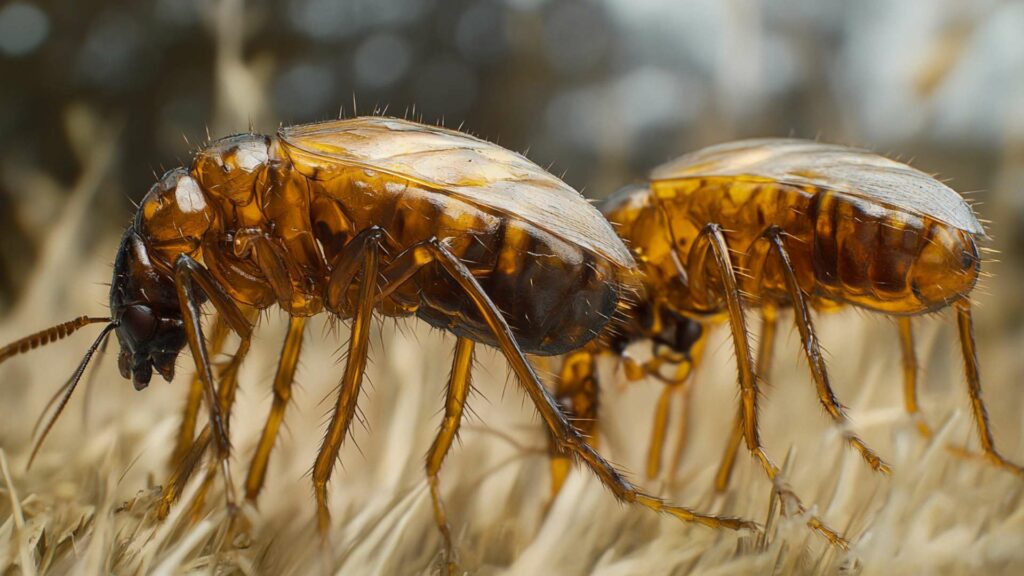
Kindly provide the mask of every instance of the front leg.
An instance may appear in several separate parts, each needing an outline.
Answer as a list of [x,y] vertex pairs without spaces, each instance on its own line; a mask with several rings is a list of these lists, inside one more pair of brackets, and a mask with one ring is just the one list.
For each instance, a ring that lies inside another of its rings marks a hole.
[[[554,397],[566,414],[587,440],[590,445],[596,447],[597,437],[600,386],[597,379],[596,348],[590,344],[581,349],[571,353],[566,356],[554,390]],[[571,454],[562,450],[555,438],[549,435],[548,439],[551,476],[551,486],[552,500],[558,495],[571,469]]]
[[[192,376],[174,449],[168,461],[168,468],[175,471],[193,446],[204,390],[203,382],[197,371]],[[220,353],[228,332],[228,326],[218,314],[214,320],[211,330],[210,343],[210,352],[214,357]]]
[[[175,268],[175,283],[187,338],[210,412],[210,420],[213,438],[224,475],[229,508],[234,509],[234,498],[229,466],[230,446],[227,417],[234,397],[235,379],[238,367],[248,351],[251,339],[252,327],[240,309],[204,267],[189,256],[184,255],[178,258]],[[200,290],[210,301],[217,311],[240,338],[240,343],[232,361],[230,385],[223,385],[219,391],[215,388],[213,375],[201,323]]]

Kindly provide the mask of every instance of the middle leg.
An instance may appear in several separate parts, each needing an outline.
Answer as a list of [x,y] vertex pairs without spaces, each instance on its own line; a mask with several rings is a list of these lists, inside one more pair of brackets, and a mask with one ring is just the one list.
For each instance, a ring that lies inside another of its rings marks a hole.
[[307,317],[293,316],[289,322],[289,327],[282,350],[273,386],[274,395],[270,412],[257,448],[252,460],[246,482],[246,499],[255,502],[264,484],[269,458],[283,420],[284,414],[291,397],[291,391],[300,353]]
[[313,482],[318,514],[318,526],[321,536],[326,537],[330,528],[330,513],[327,500],[327,486],[340,450],[355,412],[368,355],[370,325],[378,276],[380,247],[383,237],[383,231],[375,227],[364,231],[350,242],[350,248],[344,255],[343,261],[333,270],[328,289],[328,304],[331,309],[339,309],[339,300],[353,281],[358,270],[362,268],[362,277],[359,283],[345,369],[341,382],[338,398],[328,430],[316,459],[313,470]]

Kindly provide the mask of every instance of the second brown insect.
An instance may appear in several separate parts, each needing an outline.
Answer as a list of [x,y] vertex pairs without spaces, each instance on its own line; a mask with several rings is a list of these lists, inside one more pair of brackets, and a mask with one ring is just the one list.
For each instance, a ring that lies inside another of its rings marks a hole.
[[[655,169],[647,185],[627,187],[608,200],[601,210],[630,246],[642,272],[644,295],[627,309],[629,320],[615,336],[594,342],[567,356],[555,394],[579,418],[586,432],[594,435],[598,389],[595,356],[604,353],[624,358],[629,379],[652,376],[668,384],[656,409],[647,469],[650,478],[660,471],[671,393],[684,387],[701,353],[708,328],[725,321],[730,329],[739,371],[740,404],[715,486],[724,491],[742,442],[775,481],[780,471],[762,448],[758,427],[759,381],[768,377],[779,308],[791,308],[822,406],[843,431],[845,439],[873,469],[886,472],[889,466],[853,431],[845,409],[834,393],[810,310],[848,305],[896,317],[903,348],[905,406],[925,436],[930,433],[917,408],[917,369],[911,318],[948,307],[955,308],[970,399],[985,458],[1019,475],[1023,469],[996,451],[982,397],[969,298],[981,270],[976,240],[984,231],[965,200],[937,179],[901,163],[862,150],[801,140],[770,139],[733,142],[698,151]],[[761,341],[755,365],[744,310],[758,307],[762,316]],[[652,358],[642,363],[631,361],[625,348],[641,340],[652,343]],[[552,461],[555,491],[564,479],[566,464],[556,453]],[[843,540],[814,517],[810,523],[836,543]],[[802,506],[794,493],[785,493],[800,510]]]

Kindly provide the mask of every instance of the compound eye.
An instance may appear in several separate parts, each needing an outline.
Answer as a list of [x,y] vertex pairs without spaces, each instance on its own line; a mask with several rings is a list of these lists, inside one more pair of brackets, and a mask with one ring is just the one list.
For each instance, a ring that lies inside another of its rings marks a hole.
[[144,342],[150,340],[155,333],[158,325],[158,319],[149,307],[142,305],[133,305],[126,308],[121,320],[122,324],[126,327],[128,334],[137,342]]

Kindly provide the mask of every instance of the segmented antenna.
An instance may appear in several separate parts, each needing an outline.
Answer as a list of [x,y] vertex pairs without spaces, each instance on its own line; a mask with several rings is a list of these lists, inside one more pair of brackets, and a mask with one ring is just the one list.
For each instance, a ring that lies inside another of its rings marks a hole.
[[[59,398],[55,394],[56,404],[52,398],[46,410],[55,409],[51,416],[45,419],[45,424],[35,442],[26,466],[26,470],[31,467],[44,441],[66,406],[96,351],[109,335],[111,331],[118,327],[116,323],[111,322],[102,330],[100,334],[88,349],[83,358],[69,380],[58,392]],[[34,429],[38,430],[47,412],[44,412]],[[82,326],[93,323],[92,321],[86,321]]]
[[0,364],[11,357],[21,354],[64,338],[90,324],[111,322],[111,318],[98,318],[82,316],[73,320],[62,323],[18,340],[0,349]]

